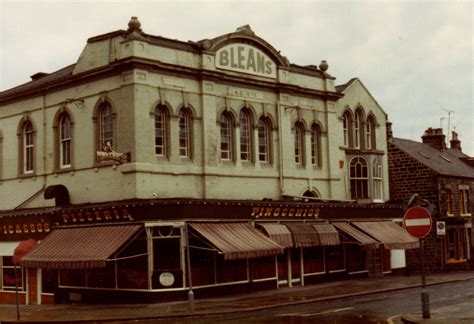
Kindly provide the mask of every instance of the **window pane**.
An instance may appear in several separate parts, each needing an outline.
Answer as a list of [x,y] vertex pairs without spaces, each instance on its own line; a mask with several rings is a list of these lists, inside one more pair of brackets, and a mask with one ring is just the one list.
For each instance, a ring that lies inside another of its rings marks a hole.
[[101,146],[103,151],[109,152],[113,151],[114,142],[113,139],[113,124],[112,109],[109,104],[105,104],[100,110],[99,119],[99,134],[100,138],[99,138]]
[[295,163],[298,164],[302,164],[303,160],[303,153],[302,155],[303,147],[303,134],[302,130],[301,125],[297,124],[296,126],[295,124],[295,139],[294,137],[295,145]]
[[270,151],[269,138],[269,127],[267,123],[262,119],[260,119],[258,125],[258,132],[259,154],[259,161],[265,162],[269,162],[270,161],[270,157],[269,155]]
[[221,159],[224,160],[231,160],[232,158],[232,149],[231,126],[230,119],[227,115],[223,114],[221,116],[220,125],[221,151]]
[[155,154],[160,155],[166,155],[166,149],[167,117],[165,112],[162,107],[157,107],[155,111]]
[[250,161],[251,155],[250,156],[251,148],[250,143],[251,139],[250,126],[250,119],[248,113],[244,111],[243,110],[240,114],[240,156],[241,160],[246,161]]
[[183,110],[185,109],[181,109],[179,115],[179,148],[180,156],[183,157],[190,157],[190,130],[189,117],[188,113]]
[[66,114],[60,119],[60,167],[69,167],[71,164],[71,124],[69,116]]
[[24,166],[24,172],[27,173],[32,172],[34,169],[34,132],[32,124],[28,121],[24,127],[24,132],[23,139],[24,143],[23,154],[24,162],[23,160]]

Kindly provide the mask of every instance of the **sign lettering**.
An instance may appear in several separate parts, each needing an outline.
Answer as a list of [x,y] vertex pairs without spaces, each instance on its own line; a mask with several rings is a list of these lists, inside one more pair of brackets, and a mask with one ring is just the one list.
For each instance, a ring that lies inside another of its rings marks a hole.
[[297,207],[293,208],[269,207],[253,207],[252,210],[251,217],[259,218],[264,217],[283,217],[306,218],[318,218],[320,213],[319,208],[311,207]]
[[104,222],[124,220],[135,220],[125,207],[124,209],[112,209],[79,211],[75,212],[63,212],[61,215],[61,219],[63,224],[76,224],[81,223]]
[[218,68],[241,72],[272,78],[276,78],[276,65],[270,57],[258,49],[246,44],[231,44],[225,46],[217,51],[216,56],[216,67]]

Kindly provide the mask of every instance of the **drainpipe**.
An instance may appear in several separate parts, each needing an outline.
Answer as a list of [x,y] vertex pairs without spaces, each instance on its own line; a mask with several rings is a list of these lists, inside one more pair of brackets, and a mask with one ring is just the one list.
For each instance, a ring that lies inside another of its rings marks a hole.
[[282,130],[282,111],[280,103],[280,98],[278,98],[277,101],[277,111],[278,123],[279,145],[279,172],[280,192],[280,196],[283,196],[285,191],[284,188],[284,178],[283,171],[284,173],[283,156],[283,151]]

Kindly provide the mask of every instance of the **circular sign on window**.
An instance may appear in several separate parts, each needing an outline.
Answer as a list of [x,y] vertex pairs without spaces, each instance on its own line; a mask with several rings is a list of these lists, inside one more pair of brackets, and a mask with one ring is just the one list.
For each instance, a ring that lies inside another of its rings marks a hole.
[[164,272],[160,274],[159,279],[160,284],[165,287],[169,287],[173,285],[175,280],[175,278],[173,274],[169,272]]

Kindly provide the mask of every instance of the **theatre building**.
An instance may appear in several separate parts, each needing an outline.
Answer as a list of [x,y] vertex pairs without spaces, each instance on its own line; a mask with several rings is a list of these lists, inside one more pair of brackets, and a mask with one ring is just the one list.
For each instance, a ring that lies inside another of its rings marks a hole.
[[30,82],[0,93],[0,206],[1,302],[14,302],[15,285],[19,287],[21,303],[31,304],[55,302],[146,301],[184,297],[192,287],[196,297],[257,289],[274,289],[361,276],[385,275],[405,269],[405,250],[418,248],[418,243],[399,226],[405,206],[386,203],[389,199],[386,126],[388,116],[358,78],[337,86],[326,62],[303,66],[293,64],[276,49],[246,26],[216,38],[184,42],[142,32],[140,22],[133,16],[127,29],[89,38],[80,56],[75,63],[53,73],[35,73]]

